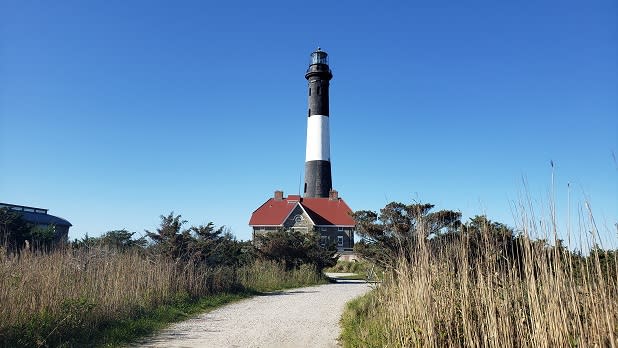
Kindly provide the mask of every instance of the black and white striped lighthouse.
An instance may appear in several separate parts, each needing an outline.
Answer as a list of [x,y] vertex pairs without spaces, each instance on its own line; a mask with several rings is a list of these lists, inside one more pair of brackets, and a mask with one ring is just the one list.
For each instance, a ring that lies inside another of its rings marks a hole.
[[329,197],[329,192],[332,188],[331,166],[330,159],[329,118],[329,82],[333,76],[328,64],[328,55],[318,47],[316,51],[311,53],[311,60],[305,76],[308,81],[308,117],[305,174],[304,197],[310,198]]

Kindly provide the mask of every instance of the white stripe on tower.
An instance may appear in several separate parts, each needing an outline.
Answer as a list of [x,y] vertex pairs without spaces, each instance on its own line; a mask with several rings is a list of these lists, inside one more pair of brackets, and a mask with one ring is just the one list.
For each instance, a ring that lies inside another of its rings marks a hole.
[[317,160],[330,161],[330,152],[329,129],[329,116],[321,115],[311,115],[308,119],[307,134],[306,157],[306,161],[312,161]]

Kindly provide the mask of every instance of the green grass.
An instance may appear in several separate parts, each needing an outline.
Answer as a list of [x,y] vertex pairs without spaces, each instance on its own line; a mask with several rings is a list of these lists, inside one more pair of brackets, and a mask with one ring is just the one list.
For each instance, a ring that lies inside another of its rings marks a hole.
[[340,322],[342,329],[340,340],[344,348],[347,347],[353,348],[358,347],[382,347],[386,333],[384,332],[382,323],[371,314],[375,311],[376,301],[376,290],[365,295],[355,299],[347,303],[346,308]]
[[364,271],[371,266],[365,261],[338,261],[335,266],[324,269],[324,272],[343,273],[360,273]]
[[277,265],[270,261],[260,261],[258,260],[249,266],[239,269],[236,273],[238,279],[245,289],[246,288],[261,292],[265,292],[327,283],[328,279],[321,274],[318,274],[313,266],[305,264],[296,269],[286,271],[281,265]]
[[167,305],[159,307],[151,311],[145,312],[135,318],[116,321],[108,323],[98,334],[94,341],[87,344],[102,347],[116,347],[128,343],[137,341],[141,338],[151,335],[164,328],[172,323],[185,320],[199,313],[209,312],[226,304],[250,297],[255,295],[255,292],[241,292],[239,293],[225,293],[209,296],[196,300],[186,299],[178,301],[171,305]]

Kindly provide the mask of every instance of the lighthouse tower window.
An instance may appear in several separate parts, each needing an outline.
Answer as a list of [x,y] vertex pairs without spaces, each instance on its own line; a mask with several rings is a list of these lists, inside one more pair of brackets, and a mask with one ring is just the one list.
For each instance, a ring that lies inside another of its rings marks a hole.
[[311,96],[311,86],[309,89],[309,96]]
[[318,95],[321,95],[321,86],[318,86]]

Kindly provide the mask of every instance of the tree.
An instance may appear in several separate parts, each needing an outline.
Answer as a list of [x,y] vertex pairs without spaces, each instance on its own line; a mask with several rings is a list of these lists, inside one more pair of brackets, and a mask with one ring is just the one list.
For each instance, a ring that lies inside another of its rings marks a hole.
[[57,244],[55,225],[36,225],[28,222],[23,218],[22,213],[6,208],[0,208],[0,245],[5,245],[8,251],[19,252],[21,248],[29,247],[40,250],[47,250]]
[[22,214],[5,207],[6,208],[0,208],[0,244],[4,244],[8,250],[17,251],[24,246],[26,241],[30,238],[30,232],[31,226],[22,218]]
[[325,247],[319,246],[319,236],[315,233],[304,233],[299,231],[290,230],[286,231],[275,231],[257,235],[255,236],[254,243],[259,255],[265,259],[272,260],[284,263],[287,270],[297,268],[304,264],[313,264],[316,268],[316,272],[321,272],[324,268],[334,266],[337,261],[336,254],[337,250],[334,244]]
[[54,225],[36,225],[31,227],[29,231],[28,236],[33,248],[37,249],[48,250],[55,244],[56,240],[56,233]]
[[78,240],[79,239],[74,239],[71,245],[73,249],[79,249],[84,248],[86,249],[94,247],[98,245],[99,243],[99,238],[93,237],[89,237],[88,233],[86,233],[84,237],[82,239]]
[[514,236],[514,232],[511,228],[504,224],[490,220],[484,215],[477,215],[465,223],[460,226],[460,228],[441,235],[431,240],[429,244],[431,249],[435,253],[440,252],[441,257],[451,259],[455,262],[460,262],[465,261],[468,265],[479,264],[483,264],[494,270],[501,269],[505,269],[514,263],[521,261],[522,250],[518,241]]
[[182,230],[182,226],[188,221],[184,220],[181,220],[181,215],[175,216],[173,212],[167,215],[160,215],[161,221],[160,227],[153,232],[146,230],[146,234],[154,243],[153,247],[156,253],[162,255],[175,261],[188,260],[189,256],[187,252],[187,248],[190,237],[190,232],[187,230]]
[[145,237],[141,237],[137,239],[132,239],[136,232],[130,232],[125,229],[120,230],[115,230],[109,231],[104,234],[98,238],[97,245],[103,246],[120,251],[126,251],[145,247],[146,243]]
[[179,215],[175,216],[172,211],[168,216],[161,215],[161,226],[154,232],[146,231],[147,235],[153,242],[152,250],[159,254],[178,262],[189,262],[197,265],[214,266],[236,266],[247,262],[251,257],[246,244],[237,241],[231,233],[223,226],[218,228],[211,222],[205,225],[194,226],[184,230],[182,226],[187,222]]
[[420,240],[424,241],[456,230],[461,224],[461,213],[449,210],[431,211],[435,206],[431,204],[416,203],[408,205],[396,202],[391,202],[381,209],[379,214],[372,211],[361,210],[352,214],[357,224],[357,233],[363,239],[355,245],[355,251],[364,257],[384,267],[394,267],[397,263],[400,256],[410,261],[414,258],[416,245]]
[[188,243],[188,252],[192,262],[213,266],[218,265],[235,266],[245,262],[243,258],[244,254],[243,244],[237,241],[233,235],[223,226],[216,228],[211,221],[206,225],[194,226],[190,228],[191,234],[191,238]]

